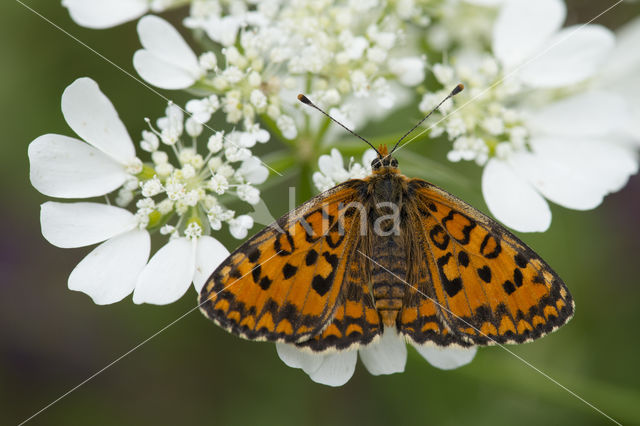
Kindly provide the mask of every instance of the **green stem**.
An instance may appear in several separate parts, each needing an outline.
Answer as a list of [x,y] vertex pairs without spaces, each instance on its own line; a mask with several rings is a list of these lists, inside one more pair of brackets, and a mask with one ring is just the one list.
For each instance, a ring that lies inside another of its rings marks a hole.
[[305,201],[311,198],[314,193],[314,189],[312,185],[312,178],[313,168],[310,162],[303,162],[300,169],[299,179],[299,183],[296,190],[296,204],[300,204]]

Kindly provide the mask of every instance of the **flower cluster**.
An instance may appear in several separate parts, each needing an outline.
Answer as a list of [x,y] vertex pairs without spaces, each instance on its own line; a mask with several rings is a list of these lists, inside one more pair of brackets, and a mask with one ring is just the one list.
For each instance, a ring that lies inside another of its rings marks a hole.
[[636,156],[638,135],[628,131],[632,123],[628,110],[634,109],[623,96],[602,91],[598,81],[614,50],[615,34],[599,25],[585,25],[561,28],[566,16],[566,6],[559,0],[529,1],[490,2],[498,7],[494,25],[489,28],[490,50],[470,50],[467,45],[451,51],[447,61],[434,64],[430,69],[441,90],[423,95],[419,108],[424,114],[435,106],[457,81],[464,81],[468,89],[451,102],[444,104],[430,123],[430,137],[445,135],[453,144],[447,158],[451,161],[471,160],[484,167],[482,187],[484,197],[491,212],[505,224],[519,231],[545,231],[551,224],[551,212],[545,199],[571,209],[584,210],[598,206],[606,194],[619,190],[638,169]]
[[[185,120],[181,109],[171,103],[166,110],[166,116],[157,120],[157,126],[143,132],[140,148],[150,153],[152,161],[144,164],[135,154],[134,144],[111,103],[92,79],[82,78],[69,85],[62,97],[62,110],[68,124],[84,141],[60,135],[48,134],[35,139],[29,147],[32,185],[45,195],[62,198],[88,198],[114,193],[116,206],[91,202],[68,203],[48,202],[42,205],[41,218],[43,234],[52,244],[61,247],[79,247],[106,241],[95,249],[74,269],[69,279],[69,288],[87,293],[98,304],[115,303],[133,292],[134,303],[169,304],[183,295],[192,281],[198,291],[215,267],[229,254],[226,248],[209,234],[211,230],[220,230],[224,221],[233,236],[242,239],[253,225],[253,219],[247,215],[238,215],[222,203],[220,196],[228,193],[250,204],[258,204],[260,192],[254,185],[265,181],[269,172],[249,149],[256,141],[243,132],[215,133],[207,139],[207,155],[198,154],[198,141],[203,135],[203,126],[194,120]],[[169,236],[169,241],[149,261],[150,245],[149,230]],[[123,208],[134,205],[135,214]]]

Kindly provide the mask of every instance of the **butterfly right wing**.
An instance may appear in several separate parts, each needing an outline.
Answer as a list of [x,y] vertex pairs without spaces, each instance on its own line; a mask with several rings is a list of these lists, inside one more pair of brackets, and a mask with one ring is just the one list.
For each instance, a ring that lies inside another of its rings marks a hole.
[[[350,180],[313,198],[262,231],[246,242],[227,258],[213,273],[201,291],[199,302],[201,311],[220,326],[231,332],[247,339],[277,341],[291,343],[302,342],[320,334],[334,317],[339,304],[343,303],[342,290],[343,280],[347,270],[347,260],[352,254],[354,238],[348,238],[344,230],[355,229],[360,221],[360,210],[348,207],[350,203],[358,200],[363,184],[362,180]],[[310,349],[320,351],[332,346],[324,344]]]
[[410,288],[409,307],[402,312],[400,321],[402,332],[418,344],[429,342],[442,346],[453,344],[464,346],[521,343],[535,339],[553,331],[573,317],[573,301],[565,285],[553,270],[534,252],[504,227],[461,200],[441,189],[420,179],[411,179],[409,189],[414,194],[412,205],[412,222],[421,225],[415,230],[420,249],[415,251],[420,257],[413,262],[419,265],[415,288]]

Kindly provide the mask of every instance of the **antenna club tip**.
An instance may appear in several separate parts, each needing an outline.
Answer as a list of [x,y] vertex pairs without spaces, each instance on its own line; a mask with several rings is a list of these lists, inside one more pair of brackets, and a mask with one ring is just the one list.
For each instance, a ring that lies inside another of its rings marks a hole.
[[297,97],[298,100],[303,103],[307,104],[311,104],[311,101],[303,94],[298,94]]
[[453,90],[451,93],[452,96],[456,95],[462,91],[463,89],[464,91],[464,85],[461,83],[459,83]]

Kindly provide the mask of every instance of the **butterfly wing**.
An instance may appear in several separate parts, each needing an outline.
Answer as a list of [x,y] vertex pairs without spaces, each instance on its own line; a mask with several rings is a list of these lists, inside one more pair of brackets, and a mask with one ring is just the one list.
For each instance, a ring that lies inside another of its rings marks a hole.
[[[331,349],[343,350],[355,345],[365,345],[370,343],[382,333],[382,327],[379,314],[376,309],[368,283],[370,282],[370,264],[362,254],[368,252],[365,240],[353,234],[354,242],[351,246],[349,255],[346,260],[347,265],[343,281],[343,289],[334,316],[328,326],[319,334],[308,340],[296,344],[300,347],[307,347],[316,352]],[[357,232],[354,226],[350,232]]]
[[[362,317],[365,308],[356,309],[345,296],[343,291],[345,278],[353,275],[353,271],[348,270],[348,262],[358,241],[358,226],[351,226],[360,222],[360,210],[349,205],[360,197],[364,181],[352,179],[313,198],[260,232],[237,249],[215,270],[201,291],[199,302],[202,313],[227,330],[247,339],[299,343],[319,351],[343,345],[348,334],[357,339],[363,336],[365,329],[357,338],[352,329],[340,328],[344,334],[337,335],[329,324],[334,318],[344,320],[349,313]],[[303,343],[314,337],[315,343]],[[364,304],[362,297],[357,303]]]
[[429,183],[419,179],[413,179],[409,182],[411,222],[422,224],[416,232],[419,248],[415,264],[420,265],[416,271],[417,283],[407,295],[407,304],[400,317],[400,331],[419,344],[429,341],[442,346],[453,344],[464,346],[525,342],[543,336],[567,322],[573,316],[574,304],[566,286],[553,270],[534,252],[504,227],[456,197]]

